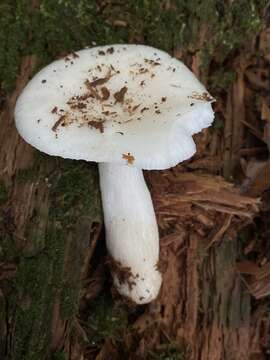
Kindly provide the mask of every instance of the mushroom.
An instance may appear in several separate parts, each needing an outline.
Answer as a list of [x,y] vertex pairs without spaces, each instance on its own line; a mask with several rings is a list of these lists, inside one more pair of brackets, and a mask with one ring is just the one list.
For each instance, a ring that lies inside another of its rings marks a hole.
[[159,239],[157,223],[150,194],[144,180],[142,169],[167,169],[192,156],[195,152],[195,146],[192,135],[209,126],[213,121],[212,98],[203,86],[186,66],[166,53],[148,46],[136,45],[115,45],[91,48],[79,51],[52,63],[39,72],[27,85],[18,99],[15,110],[16,125],[20,134],[28,143],[47,154],[67,158],[99,162],[100,183],[106,231],[106,240],[114,283],[119,292],[138,304],[148,303],[157,296],[162,282],[162,278],[157,266],[159,259]]

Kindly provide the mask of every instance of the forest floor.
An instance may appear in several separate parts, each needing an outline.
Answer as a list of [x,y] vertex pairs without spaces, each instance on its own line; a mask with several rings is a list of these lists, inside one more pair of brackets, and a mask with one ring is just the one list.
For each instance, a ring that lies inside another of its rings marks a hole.
[[[166,50],[189,66],[215,98],[214,108],[216,115],[213,126],[194,137],[198,151],[193,158],[169,170],[144,172],[152,195],[160,229],[161,265],[163,276],[163,286],[157,299],[149,305],[132,306],[119,297],[113,287],[108,268],[96,173],[88,175],[88,164],[70,162],[66,163],[56,160],[53,164],[44,156],[36,161],[30,150],[10,158],[5,149],[0,157],[0,203],[1,207],[0,228],[4,249],[8,248],[5,233],[13,231],[5,220],[13,216],[16,224],[24,224],[27,217],[11,206],[12,200],[17,201],[22,186],[32,193],[33,176],[53,173],[60,180],[52,184],[54,202],[45,193],[38,194],[35,207],[41,215],[47,210],[41,204],[61,204],[61,211],[57,207],[51,214],[50,222],[59,222],[54,231],[59,231],[59,223],[67,226],[74,215],[91,216],[93,226],[87,227],[82,216],[80,224],[91,239],[81,277],[80,300],[72,319],[62,324],[53,319],[51,347],[54,352],[51,359],[131,359],[210,360],[267,359],[270,354],[270,190],[270,7],[268,1],[186,1],[131,1],[76,1],[38,1],[4,1],[0,8],[0,40],[2,47],[0,54],[0,102],[1,120],[11,118],[16,98],[29,77],[45,64],[56,58],[86,46],[119,43],[143,43]],[[7,300],[14,286],[27,275],[20,273],[23,263],[3,249],[0,245],[0,314],[7,311]],[[81,195],[87,188],[74,174],[91,183],[92,197]],[[30,258],[41,250],[39,242],[34,250],[28,243],[25,258]],[[7,132],[0,132],[0,140],[15,130],[10,119]],[[15,234],[18,239],[26,236],[25,227]],[[81,196],[86,196],[81,210],[77,203]],[[0,329],[5,333],[11,332],[0,321]],[[23,195],[31,208],[30,196]],[[70,205],[75,206],[71,215],[67,209]],[[23,209],[30,214],[33,225],[33,211]],[[3,352],[9,353],[6,340]],[[39,224],[39,232],[46,225]],[[21,356],[20,360],[33,358]],[[11,153],[14,149],[5,145]],[[16,185],[13,183],[16,169]]]

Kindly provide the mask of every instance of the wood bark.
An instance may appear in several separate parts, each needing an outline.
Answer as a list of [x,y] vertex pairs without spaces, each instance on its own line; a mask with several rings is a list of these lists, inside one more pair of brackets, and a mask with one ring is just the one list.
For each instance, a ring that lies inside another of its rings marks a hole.
[[35,57],[25,57],[22,62],[21,70],[14,93],[7,99],[0,115],[0,142],[1,146],[0,161],[1,185],[7,196],[1,203],[0,230],[0,279],[1,283],[0,298],[0,358],[16,360],[49,359],[55,354],[68,353],[70,344],[76,340],[78,303],[90,256],[96,242],[90,235],[100,222],[100,207],[97,171],[95,166],[84,163],[54,158],[39,153],[20,138],[14,124],[13,114],[16,98],[26,84],[35,64]]

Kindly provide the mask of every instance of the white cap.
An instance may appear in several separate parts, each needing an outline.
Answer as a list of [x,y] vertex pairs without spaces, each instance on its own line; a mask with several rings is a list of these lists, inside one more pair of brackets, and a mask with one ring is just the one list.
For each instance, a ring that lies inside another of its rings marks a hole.
[[46,153],[72,159],[133,165],[145,169],[167,169],[192,156],[196,150],[192,136],[212,123],[214,116],[211,104],[213,99],[191,71],[181,62],[162,51],[144,45],[113,45],[92,48],[79,51],[52,63],[40,71],[27,85],[17,101],[15,112],[16,125],[20,134],[29,144]]

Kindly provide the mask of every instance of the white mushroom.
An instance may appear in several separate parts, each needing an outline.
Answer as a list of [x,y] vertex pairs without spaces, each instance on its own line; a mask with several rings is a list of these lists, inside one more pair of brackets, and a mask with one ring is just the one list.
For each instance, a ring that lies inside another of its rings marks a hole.
[[119,292],[139,304],[150,302],[157,296],[161,283],[161,275],[157,267],[159,256],[159,241],[158,230],[151,198],[143,177],[142,169],[167,169],[192,156],[196,150],[192,135],[211,124],[214,116],[211,105],[212,98],[202,85],[185,65],[164,52],[150,47],[139,45],[112,45],[83,50],[54,62],[42,70],[30,81],[17,101],[15,112],[16,125],[21,136],[34,147],[48,154],[68,158],[99,162],[100,181],[106,230],[106,240],[111,259],[114,282]]

